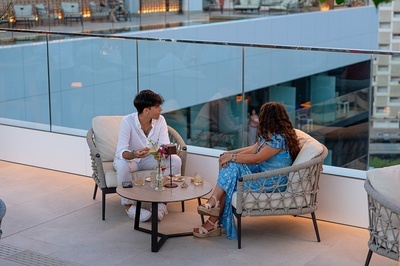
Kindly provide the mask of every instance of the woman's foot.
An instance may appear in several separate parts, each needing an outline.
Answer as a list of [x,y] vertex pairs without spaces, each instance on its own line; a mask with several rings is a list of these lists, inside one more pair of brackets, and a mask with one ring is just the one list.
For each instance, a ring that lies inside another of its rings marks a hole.
[[217,218],[220,214],[220,211],[219,202],[213,194],[210,199],[203,205],[198,206],[198,213],[201,215],[217,216]]
[[216,236],[220,236],[221,234],[221,228],[219,224],[219,220],[217,220],[214,222],[212,222],[209,218],[201,227],[193,229],[193,235],[196,237],[203,238]]

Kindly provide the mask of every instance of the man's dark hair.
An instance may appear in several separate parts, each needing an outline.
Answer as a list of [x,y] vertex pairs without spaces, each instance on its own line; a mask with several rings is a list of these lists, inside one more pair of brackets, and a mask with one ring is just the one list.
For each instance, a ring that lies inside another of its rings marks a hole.
[[150,90],[144,90],[140,92],[135,96],[133,103],[139,114],[142,113],[145,108],[149,108],[154,106],[161,105],[163,104],[164,100],[162,96]]

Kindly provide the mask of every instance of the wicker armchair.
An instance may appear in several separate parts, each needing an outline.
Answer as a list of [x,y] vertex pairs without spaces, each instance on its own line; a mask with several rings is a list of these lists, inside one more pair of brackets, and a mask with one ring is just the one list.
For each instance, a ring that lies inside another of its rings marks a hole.
[[[399,261],[400,221],[400,206],[393,203],[393,201],[385,197],[375,189],[372,186],[370,181],[366,179],[364,186],[368,196],[369,227],[370,237],[368,243],[369,251],[366,259],[365,266],[369,265],[373,252],[394,260]],[[389,185],[396,186],[389,182]],[[397,187],[397,196],[398,194],[398,185]],[[367,172],[367,178],[368,176],[368,170]]]
[[[317,209],[317,194],[319,190],[319,178],[322,171],[323,162],[328,153],[327,148],[307,134],[299,130],[295,130],[298,136],[302,147],[299,154],[294,162],[291,166],[272,171],[251,174],[242,176],[237,183],[237,192],[234,193],[232,200],[233,211],[237,219],[238,241],[238,248],[241,249],[241,218],[247,216],[265,216],[288,215],[302,215],[311,213],[311,214],[318,243],[320,240],[315,213]],[[269,178],[277,176],[275,186],[264,189],[267,191],[273,191],[273,193],[251,190],[251,183],[254,182],[260,184],[261,179]],[[287,177],[288,181],[284,184],[279,184],[282,177]]]
[[62,18],[64,22],[64,23],[66,26],[69,19],[69,21],[73,20],[77,22],[80,22],[83,27],[83,17],[80,10],[79,4],[76,2],[61,2]]
[[29,28],[34,25],[35,20],[36,22],[36,18],[33,12],[33,8],[31,4],[27,4],[25,5],[14,5],[13,7],[14,19],[13,26],[14,28],[17,23],[23,23]]
[[[113,161],[116,149],[119,131],[119,126],[123,116],[98,116],[93,119],[93,127],[87,133],[86,139],[90,150],[90,155],[92,163],[92,168],[93,172],[92,177],[95,182],[93,197],[95,200],[97,192],[97,188],[100,188],[102,192],[102,220],[105,220],[105,208],[106,196],[107,194],[116,193],[117,182],[116,173],[113,166]],[[177,146],[177,153],[180,157],[182,162],[181,173],[183,175],[185,174],[187,151],[186,153],[187,148],[185,142],[176,130],[169,126],[168,127],[170,142]],[[138,171],[141,172],[147,172],[150,176],[150,171]],[[184,205],[182,201],[182,211],[184,211]],[[105,127],[108,130],[100,130]]]

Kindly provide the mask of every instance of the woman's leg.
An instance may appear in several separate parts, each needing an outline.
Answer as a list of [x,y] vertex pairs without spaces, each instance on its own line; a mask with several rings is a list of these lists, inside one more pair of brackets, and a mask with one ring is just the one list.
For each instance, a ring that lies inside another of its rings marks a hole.
[[[219,202],[221,203],[221,199],[222,197],[225,198],[225,191],[217,184],[214,189],[211,197],[210,197],[206,203],[209,203],[211,207],[212,208],[216,206],[218,201]],[[221,204],[218,205],[221,206]]]
[[[217,184],[215,187],[212,195],[207,202],[208,203],[214,208],[217,203],[215,200],[219,201],[220,206],[224,206],[225,202],[225,191]],[[220,216],[210,216],[209,219],[201,226],[210,231],[214,229],[214,224],[218,221]],[[194,228],[194,232],[198,233],[199,232],[199,228]],[[223,211],[223,207],[221,208],[220,209],[220,215],[221,215]]]

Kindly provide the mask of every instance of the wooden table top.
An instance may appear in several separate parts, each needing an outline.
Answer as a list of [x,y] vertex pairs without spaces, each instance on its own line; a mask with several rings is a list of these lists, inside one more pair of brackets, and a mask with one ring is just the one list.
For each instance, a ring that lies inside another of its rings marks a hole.
[[[142,186],[134,186],[131,188],[124,188],[121,186],[117,186],[117,193],[121,196],[128,199],[145,202],[173,202],[184,201],[193,199],[201,197],[211,192],[212,188],[211,184],[203,180],[203,184],[196,186],[190,181],[190,177],[184,175],[183,177],[188,185],[187,189],[181,187],[184,182],[179,182],[173,181],[179,186],[175,188],[166,188],[162,191],[157,191],[150,186],[150,182],[146,182],[146,184]],[[164,184],[170,181],[168,180],[164,180]]]

